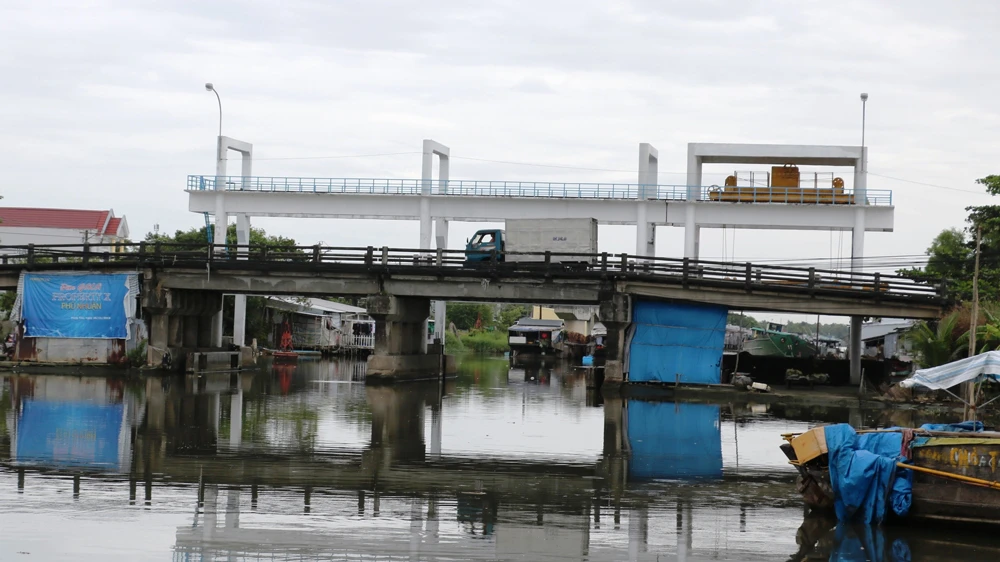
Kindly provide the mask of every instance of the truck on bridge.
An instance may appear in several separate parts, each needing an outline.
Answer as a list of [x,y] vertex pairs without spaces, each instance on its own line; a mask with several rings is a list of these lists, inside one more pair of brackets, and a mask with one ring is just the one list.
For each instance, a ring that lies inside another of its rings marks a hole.
[[465,258],[467,264],[490,261],[495,253],[497,261],[515,262],[544,261],[544,252],[550,252],[550,261],[554,263],[575,263],[592,261],[598,252],[598,229],[597,220],[592,218],[583,219],[511,219],[506,221],[504,229],[481,229],[466,243]]

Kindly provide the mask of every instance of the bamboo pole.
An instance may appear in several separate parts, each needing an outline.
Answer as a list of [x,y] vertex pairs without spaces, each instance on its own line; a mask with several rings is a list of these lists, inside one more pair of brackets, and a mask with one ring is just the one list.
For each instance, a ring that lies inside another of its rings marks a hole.
[[897,468],[904,468],[933,475],[939,477],[957,480],[974,485],[988,488],[1000,490],[1000,483],[953,473],[919,466],[902,463],[896,463]]

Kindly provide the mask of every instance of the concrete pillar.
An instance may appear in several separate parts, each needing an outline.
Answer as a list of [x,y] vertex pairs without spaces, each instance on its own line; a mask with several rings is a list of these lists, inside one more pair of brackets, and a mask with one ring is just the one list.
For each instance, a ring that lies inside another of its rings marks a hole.
[[226,227],[228,223],[228,218],[225,206],[225,200],[224,196],[227,179],[227,148],[226,138],[220,135],[217,140],[216,171],[215,190],[216,190],[214,219],[215,217],[215,225],[213,237],[213,243],[218,245],[225,243]]
[[169,346],[168,342],[169,334],[169,316],[164,313],[155,313],[151,315],[149,327],[148,326],[149,335],[147,351],[147,365],[157,367],[162,363],[163,354],[166,352]]
[[640,143],[639,148],[638,188],[639,192],[638,197],[636,243],[636,255],[654,257],[655,253],[655,225],[648,222],[647,200],[656,199],[658,182],[658,150],[648,143]]
[[186,315],[181,317],[183,325],[183,347],[188,348],[197,348],[199,345],[199,316]]
[[[407,379],[436,378],[439,374],[439,356],[422,353],[426,348],[425,322],[429,312],[429,300],[421,298],[407,297],[397,297],[389,295],[373,295],[368,298],[368,312],[376,322],[374,353],[368,358],[367,371],[367,381],[375,382],[381,378],[392,379]],[[446,372],[454,372],[454,358],[445,357]]]
[[850,368],[850,381],[852,385],[859,385],[861,381],[861,364],[862,344],[861,335],[863,318],[859,316],[852,316],[850,320],[850,340],[848,349]]
[[855,203],[858,205],[866,205],[867,201],[866,197],[867,191],[867,147],[863,147],[860,161],[856,162],[854,169],[854,185]]
[[[234,312],[234,326],[233,330],[234,338],[234,344],[241,347],[246,345],[246,295],[240,294],[235,295]],[[245,251],[250,242],[250,217],[246,214],[239,214],[237,217],[237,244],[241,247],[240,252]]]
[[225,297],[220,300],[220,308],[211,316],[211,341],[209,347],[218,348],[222,348],[223,330],[223,313],[222,302]]
[[213,336],[215,329],[215,323],[216,317],[214,314],[207,316],[197,316],[198,335],[198,339],[196,347],[203,347],[205,348],[212,347],[213,343]]
[[[851,384],[858,385],[861,381],[861,362],[862,348],[861,333],[863,318],[859,316],[852,316],[851,321],[850,340],[849,344],[850,378]],[[863,266],[865,227],[865,205],[859,205],[855,212],[855,218],[852,233],[852,250],[851,269],[852,273],[863,273]]]
[[184,347],[183,334],[183,318],[178,315],[173,315],[168,317],[168,328],[167,343],[169,348],[179,348]]
[[696,209],[694,203],[688,202],[685,209],[684,238],[684,257],[693,259],[697,259],[698,255],[698,245],[699,229],[696,223]]
[[430,212],[430,201],[429,196],[423,195],[420,199],[420,215],[419,222],[420,226],[419,241],[421,250],[430,250],[432,247],[432,222]]
[[701,158],[695,155],[695,149],[693,143],[689,143],[688,147],[687,170],[687,201],[692,202],[697,200],[701,192],[702,180],[702,172],[703,164]]
[[[446,309],[447,305],[446,301],[434,301],[432,305],[435,323],[434,337],[440,340],[444,345],[446,326]],[[448,246],[449,220],[439,218],[435,220],[435,240],[437,249],[447,250]]]
[[631,300],[628,295],[617,293],[602,296],[599,315],[607,330],[604,349],[605,355],[605,385],[614,385],[627,380],[625,349],[625,340],[628,327],[631,321]]

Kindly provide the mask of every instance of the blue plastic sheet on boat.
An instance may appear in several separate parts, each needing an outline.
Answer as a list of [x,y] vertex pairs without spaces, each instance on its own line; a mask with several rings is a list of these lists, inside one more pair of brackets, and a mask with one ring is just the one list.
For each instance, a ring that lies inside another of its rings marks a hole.
[[[924,424],[919,428],[928,431],[951,432],[957,433],[972,432],[980,432],[984,431],[984,424],[980,421],[964,421],[966,422],[947,424]],[[913,441],[911,446],[921,446],[927,443],[930,438],[925,436],[918,436]]]
[[902,516],[908,512],[911,502],[912,479],[909,470],[896,471],[896,463],[904,459],[900,455],[903,437],[901,432],[872,433],[859,436],[849,424],[837,424],[825,427],[825,435],[829,458],[829,475],[835,498],[835,510],[839,521],[876,524],[884,520],[888,506],[898,515]]

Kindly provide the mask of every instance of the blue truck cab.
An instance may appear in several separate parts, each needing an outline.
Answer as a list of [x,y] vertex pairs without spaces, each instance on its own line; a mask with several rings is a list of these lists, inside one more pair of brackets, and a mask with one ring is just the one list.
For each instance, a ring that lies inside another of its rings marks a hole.
[[465,252],[465,262],[481,262],[490,260],[492,252],[497,252],[497,261],[504,261],[504,257],[503,253],[505,248],[504,230],[500,229],[484,229],[476,232],[471,239],[467,240]]

